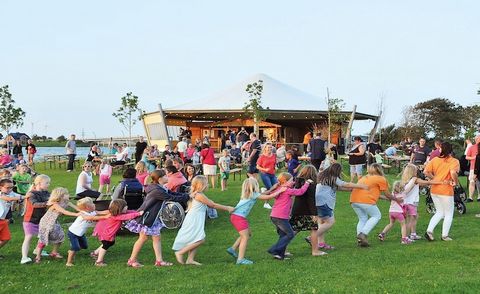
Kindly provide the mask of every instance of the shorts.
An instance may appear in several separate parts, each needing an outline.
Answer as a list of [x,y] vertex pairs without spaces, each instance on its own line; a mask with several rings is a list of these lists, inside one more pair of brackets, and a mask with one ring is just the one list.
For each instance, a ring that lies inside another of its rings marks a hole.
[[219,173],[221,174],[221,179],[228,180],[229,176],[229,172],[223,172]]
[[417,206],[412,204],[407,204],[404,206],[407,217],[408,215],[413,216],[417,216]]
[[325,205],[317,206],[317,215],[321,218],[329,218],[334,216],[333,209],[331,209],[328,205],[324,204]]
[[11,239],[11,235],[9,229],[9,220],[1,219],[0,222],[0,241],[7,241]]
[[475,181],[477,177],[474,173],[474,170],[470,170],[469,172],[468,179],[470,181]]
[[87,249],[88,247],[87,239],[85,235],[81,236],[78,236],[69,231],[68,232],[67,234],[70,241],[71,247],[71,251],[79,252],[81,249]]
[[111,180],[110,176],[106,175],[100,175],[99,180],[100,185],[108,185],[110,184]]
[[37,236],[39,232],[39,224],[35,224],[30,222],[23,222],[23,227],[25,235],[30,235]]
[[230,220],[231,222],[234,227],[237,231],[238,232],[240,232],[249,228],[249,224],[247,219],[244,217],[238,215],[232,214],[231,213]]
[[216,175],[216,165],[203,164],[203,173],[205,176],[212,175]]
[[107,250],[115,244],[115,240],[112,241],[102,240],[101,239],[102,247],[105,250]]
[[356,165],[350,165],[350,173],[353,174],[362,175],[363,171],[363,164],[358,164]]
[[400,222],[405,221],[405,217],[403,213],[399,212],[390,212],[389,215],[391,221],[399,220],[398,221]]
[[256,167],[256,163],[254,164],[249,164],[248,168],[247,173],[252,174],[260,173],[259,172],[259,171]]

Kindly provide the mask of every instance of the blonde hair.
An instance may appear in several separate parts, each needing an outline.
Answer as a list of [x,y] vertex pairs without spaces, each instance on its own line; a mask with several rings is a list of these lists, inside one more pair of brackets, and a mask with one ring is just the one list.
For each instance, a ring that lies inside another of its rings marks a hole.
[[272,147],[273,150],[273,146],[270,142],[266,142],[268,143],[265,143],[262,149],[262,154],[266,154],[267,150],[267,147],[270,147],[268,146]]
[[137,175],[139,173],[141,173],[147,172],[147,170],[145,162],[141,161],[140,161],[136,164],[135,169],[137,171]]
[[50,206],[56,203],[68,202],[70,196],[68,191],[66,188],[60,187],[56,187],[58,188],[53,189],[47,202],[47,206]]
[[404,190],[404,186],[401,181],[395,181],[393,184],[393,193],[402,193]]
[[94,202],[93,202],[92,198],[88,197],[86,197],[79,200],[78,200],[76,205],[81,209],[86,209],[92,206],[94,206]]
[[403,185],[406,185],[412,178],[417,176],[418,167],[413,164],[407,164],[404,169],[402,173],[401,181]]
[[278,177],[278,181],[281,183],[284,183],[288,181],[292,178],[292,175],[290,173],[286,172],[281,172],[283,173],[280,173]]
[[196,175],[192,180],[190,192],[191,197],[192,196],[197,193],[202,192],[207,188],[208,184],[207,178],[203,175]]
[[242,199],[249,199],[252,197],[253,193],[258,193],[259,191],[260,190],[258,181],[254,178],[248,177],[249,178],[245,179],[242,185],[241,198]]
[[51,180],[50,177],[44,174],[41,174],[36,176],[34,182],[34,186],[37,186],[41,184],[39,183],[46,182],[50,183]]
[[383,169],[381,165],[377,163],[372,163],[368,168],[368,173],[372,175],[375,175],[384,176],[384,174]]

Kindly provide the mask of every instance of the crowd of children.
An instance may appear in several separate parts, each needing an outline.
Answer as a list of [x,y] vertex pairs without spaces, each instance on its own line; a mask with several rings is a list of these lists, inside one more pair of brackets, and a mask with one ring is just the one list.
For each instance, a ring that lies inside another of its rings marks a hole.
[[[27,165],[20,164],[13,176],[3,169],[0,181],[0,249],[10,240],[9,222],[13,203],[24,201],[23,225],[24,237],[21,252],[21,264],[40,263],[46,246],[52,246],[49,256],[56,259],[62,259],[59,249],[65,238],[64,232],[57,219],[62,215],[77,217],[68,228],[67,235],[70,242],[66,266],[74,266],[76,253],[88,247],[86,235],[88,227],[94,227],[93,234],[102,244],[89,255],[95,258],[95,266],[105,266],[105,254],[115,243],[117,233],[125,222],[126,229],[139,235],[126,265],[136,268],[144,266],[138,261],[138,254],[150,236],[153,240],[153,248],[155,255],[154,266],[172,266],[171,262],[164,260],[161,247],[161,231],[165,226],[157,216],[164,201],[188,202],[187,213],[174,241],[172,249],[179,264],[201,265],[196,259],[197,250],[205,241],[205,220],[207,208],[223,210],[230,213],[230,221],[238,236],[232,246],[227,249],[227,253],[234,257],[236,264],[243,265],[253,264],[252,260],[246,258],[247,245],[252,232],[248,217],[257,199],[264,200],[275,199],[270,216],[279,238],[267,251],[274,259],[283,260],[293,256],[286,248],[300,230],[310,231],[310,236],[304,239],[311,244],[313,256],[321,256],[336,248],[326,242],[326,233],[331,230],[335,222],[334,213],[337,189],[352,191],[350,202],[359,219],[357,226],[357,238],[359,246],[369,246],[367,236],[379,221],[381,213],[376,204],[379,198],[390,200],[389,216],[390,222],[377,236],[382,242],[397,221],[401,226],[401,244],[409,244],[420,239],[416,232],[419,185],[450,184],[450,181],[437,179],[428,181],[417,178],[417,166],[410,164],[405,166],[400,181],[395,181],[391,194],[380,164],[374,163],[368,167],[368,174],[360,178],[357,183],[347,182],[341,179],[342,166],[330,157],[319,171],[312,165],[301,165],[295,152],[287,151],[286,156],[286,171],[278,174],[278,182],[262,193],[256,177],[248,177],[242,184],[240,200],[235,207],[218,204],[207,197],[208,180],[205,176],[192,174],[187,177],[191,185],[189,193],[178,193],[170,191],[167,186],[169,170],[157,169],[149,173],[143,161],[138,162],[136,169],[142,174],[142,182],[145,186],[146,197],[142,206],[137,211],[129,210],[124,199],[112,200],[107,211],[96,211],[94,201],[88,197],[78,200],[76,204],[70,203],[70,196],[67,189],[58,187],[49,192],[50,178],[45,175],[37,175],[33,181]],[[221,190],[226,191],[230,161],[229,152],[224,150],[218,164],[221,174]],[[100,166],[100,189],[105,187],[108,192],[112,168],[105,160]],[[30,243],[38,236],[34,261],[29,256]],[[16,193],[12,192],[15,182]]]

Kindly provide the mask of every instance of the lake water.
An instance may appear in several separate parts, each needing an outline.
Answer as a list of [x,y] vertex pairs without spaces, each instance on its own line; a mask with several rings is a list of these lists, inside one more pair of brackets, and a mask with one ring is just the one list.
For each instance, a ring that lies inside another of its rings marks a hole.
[[[66,150],[65,147],[37,147],[37,152],[35,155],[35,161],[39,161],[43,160],[43,155],[61,155],[66,154]],[[88,147],[77,147],[77,157],[79,157],[86,158],[89,152],[90,148]],[[101,148],[101,149],[104,154],[108,152],[108,148],[105,147]],[[24,156],[26,153],[24,149],[24,151]]]

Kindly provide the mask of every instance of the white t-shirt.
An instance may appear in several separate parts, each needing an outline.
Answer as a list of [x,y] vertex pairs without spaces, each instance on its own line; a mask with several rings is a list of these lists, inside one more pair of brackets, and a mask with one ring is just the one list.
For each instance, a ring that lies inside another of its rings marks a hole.
[[82,179],[83,178],[82,176],[83,174],[86,179],[86,186],[90,189],[93,182],[92,174],[90,172],[90,174],[84,171],[82,171],[77,180],[76,193],[77,194],[84,192],[86,190],[83,186]]
[[[88,221],[83,219],[82,215],[80,215],[79,215],[71,225],[69,228],[69,231],[79,237],[83,236],[88,228],[93,226],[94,221]],[[89,212],[83,211],[80,212],[85,215],[91,216],[95,216],[97,215],[96,211]]]
[[404,189],[407,191],[404,201],[405,204],[409,204],[418,206],[419,200],[419,185],[415,184],[416,178],[412,178],[406,185]]
[[405,203],[401,201],[405,199],[405,194],[401,193],[397,193],[394,195],[400,202],[400,203],[396,201],[397,200],[391,200],[389,211],[390,212],[403,213],[403,210],[401,205],[399,203],[405,204]]
[[[11,201],[7,201],[0,199],[0,218],[1,220],[5,219],[12,206],[12,202]],[[14,197],[18,195],[18,194],[12,192],[8,194],[2,193],[4,197],[5,196],[10,197]]]
[[177,143],[177,146],[178,152],[184,153],[187,149],[188,145],[187,142],[181,141]]
[[100,170],[100,175],[112,176],[110,175],[112,175],[112,168],[109,164],[105,164]]

